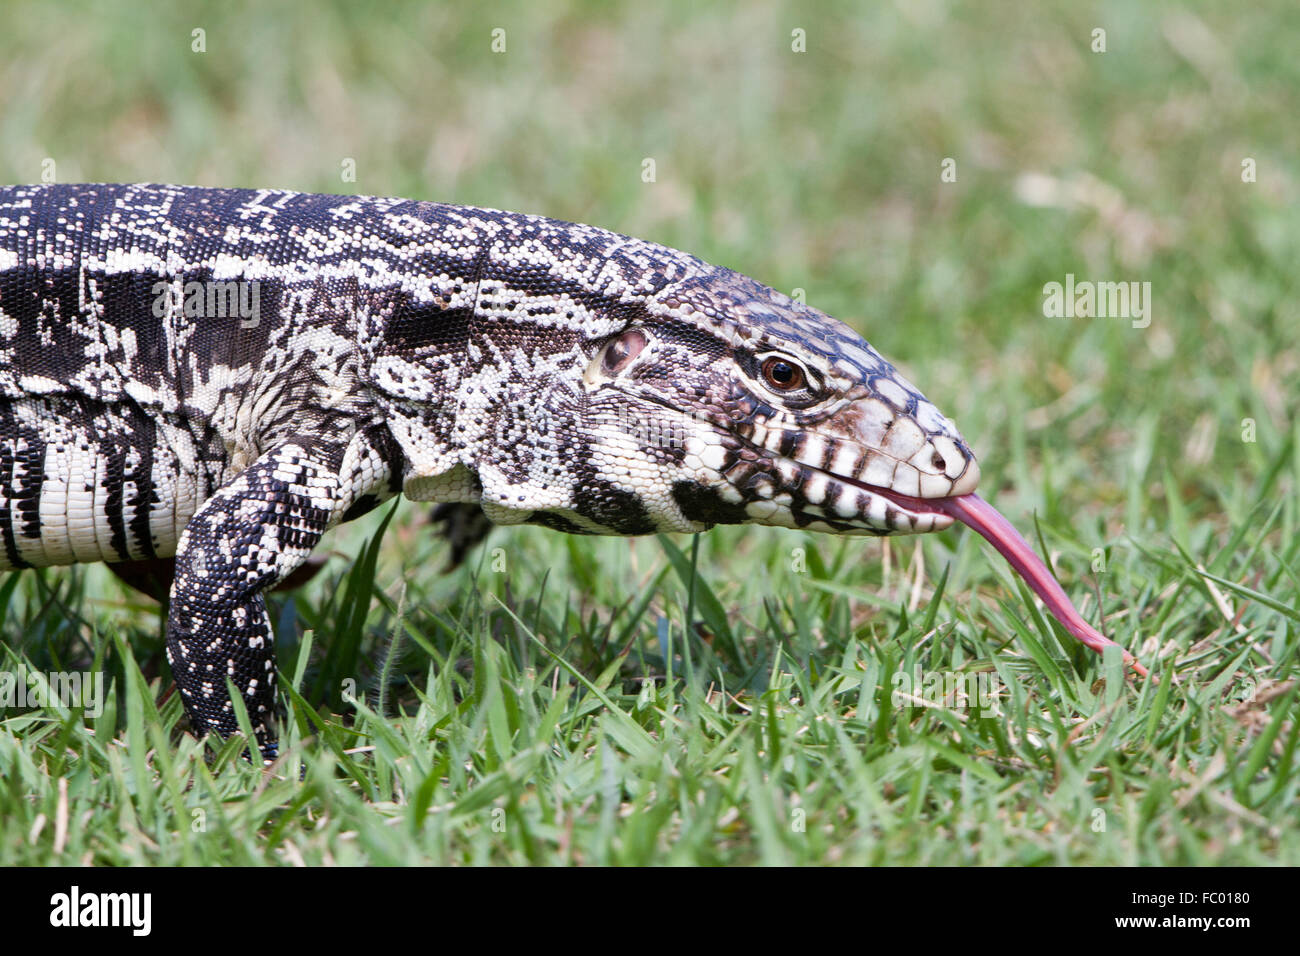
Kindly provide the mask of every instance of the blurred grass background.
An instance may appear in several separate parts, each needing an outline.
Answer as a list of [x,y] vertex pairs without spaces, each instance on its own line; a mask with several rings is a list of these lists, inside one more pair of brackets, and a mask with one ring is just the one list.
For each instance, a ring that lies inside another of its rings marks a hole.
[[[1300,347],[1298,176],[1300,7],[1282,0],[1238,8],[1214,3],[899,3],[690,3],[262,4],[8,3],[0,14],[0,181],[39,181],[52,159],[58,181],[155,181],[405,196],[547,214],[663,242],[754,276],[852,324],[959,424],[983,463],[983,493],[1028,533],[1036,513],[1067,579],[1088,577],[1091,549],[1104,548],[1111,568],[1097,586],[1122,642],[1148,653],[1196,651],[1187,681],[1226,695],[1242,680],[1278,687],[1295,672],[1295,617],[1244,599],[1248,639],[1268,648],[1238,661],[1215,594],[1186,570],[1197,563],[1295,608]],[[999,559],[963,533],[882,545],[750,529],[723,529],[701,539],[699,565],[738,632],[777,645],[783,629],[762,624],[769,598],[805,594],[789,569],[792,548],[813,549],[845,594],[790,640],[801,666],[911,632],[944,565],[951,571],[940,620],[979,609],[1012,633],[994,602],[975,598],[979,585],[1006,594]],[[657,542],[566,540],[529,527],[494,532],[514,571],[499,577],[435,576],[442,554],[405,504],[381,554],[376,583],[394,600],[399,579],[411,584],[410,613],[456,617],[485,590],[555,616],[557,635],[641,596],[668,564]],[[1297,846],[1272,817],[1242,845],[1240,822],[1211,801],[1186,833],[1165,819],[1150,839],[1131,844],[1033,842],[1027,856],[996,842],[973,862],[1263,862]],[[1081,279],[1151,282],[1152,324],[1142,330],[1121,319],[1044,318],[1043,284]],[[157,655],[156,620],[98,569],[74,570],[69,592]],[[50,610],[62,577],[13,589],[4,635],[36,659],[42,652],[32,635],[79,629]],[[1197,766],[1252,745],[1259,726],[1237,731],[1206,711]],[[293,632],[321,615],[346,568],[276,609]],[[687,598],[666,591],[621,633],[653,643],[664,619],[679,625]],[[940,827],[898,843],[900,862],[953,859]],[[879,828],[851,828],[829,858],[872,861]],[[760,828],[711,862],[786,858],[764,841]],[[1295,724],[1289,711],[1267,765],[1289,781]],[[363,647],[383,649],[392,606],[377,608]],[[353,556],[380,519],[373,515],[333,546]],[[616,651],[593,644],[579,656],[595,675]],[[900,797],[922,822],[943,817],[905,789]],[[1187,758],[1177,750],[1147,755],[1149,771]],[[1090,583],[1071,591],[1090,616],[1097,611]],[[737,680],[760,692],[770,676],[757,667]],[[943,159],[956,160],[957,182],[940,181]],[[959,654],[927,665],[960,669],[971,664]],[[454,839],[427,855],[461,859]],[[656,182],[642,182],[643,159],[655,159]],[[806,31],[806,52],[792,51],[792,30]],[[1092,53],[1094,29],[1105,29],[1106,52]],[[1258,181],[1242,182],[1244,159],[1254,159]],[[493,30],[504,29],[505,53],[492,52]],[[1169,805],[1157,799],[1145,811],[1153,822]],[[499,634],[498,622],[460,636]],[[474,843],[473,859],[502,858]]]

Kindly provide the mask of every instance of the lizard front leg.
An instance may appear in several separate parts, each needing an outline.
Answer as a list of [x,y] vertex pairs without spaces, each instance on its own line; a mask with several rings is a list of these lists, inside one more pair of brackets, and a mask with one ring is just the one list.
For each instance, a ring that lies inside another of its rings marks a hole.
[[229,676],[242,697],[265,760],[276,756],[275,707],[276,678],[273,636],[263,593],[303,563],[322,536],[363,495],[382,484],[381,475],[351,448],[299,436],[272,448],[222,488],[193,515],[178,542],[167,629],[167,655],[196,735],[214,731],[226,738],[239,729],[226,684]]

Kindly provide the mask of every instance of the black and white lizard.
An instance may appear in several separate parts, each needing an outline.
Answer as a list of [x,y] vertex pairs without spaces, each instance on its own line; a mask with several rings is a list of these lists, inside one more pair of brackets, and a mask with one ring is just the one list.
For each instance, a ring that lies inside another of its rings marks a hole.
[[176,557],[166,634],[168,658],[194,729],[229,735],[238,729],[225,678],[239,688],[266,758],[275,755],[273,638],[262,594],[301,565],[328,528],[363,514],[399,491],[416,500],[476,506],[495,524],[530,522],[570,533],[631,535],[705,530],[716,524],[748,522],[847,534],[926,533],[963,519],[999,546],[1071,631],[1097,649],[1107,641],[1086,625],[1016,532],[974,494],[980,468],[955,426],[849,327],[745,276],[675,250],[592,227],[507,212],[397,199],[151,185],[37,185],[0,188],[0,569]]

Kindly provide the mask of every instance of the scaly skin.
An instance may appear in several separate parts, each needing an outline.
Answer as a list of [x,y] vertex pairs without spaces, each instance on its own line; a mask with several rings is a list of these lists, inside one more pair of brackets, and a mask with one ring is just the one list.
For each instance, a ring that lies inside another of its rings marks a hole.
[[[968,496],[978,484],[979,468],[957,428],[849,327],[746,277],[672,249],[590,227],[519,214],[406,200],[148,185],[61,185],[0,188],[0,568],[176,558],[168,621],[168,656],[194,728],[228,735],[238,729],[224,681],[229,675],[246,703],[264,756],[275,755],[273,640],[262,594],[302,565],[325,531],[396,494],[452,506],[477,506],[495,524],[530,522],[571,533],[631,535],[745,522],[850,534],[881,535],[939,530],[953,523],[951,509],[923,504]],[[256,318],[189,293],[226,283],[255,290]]]

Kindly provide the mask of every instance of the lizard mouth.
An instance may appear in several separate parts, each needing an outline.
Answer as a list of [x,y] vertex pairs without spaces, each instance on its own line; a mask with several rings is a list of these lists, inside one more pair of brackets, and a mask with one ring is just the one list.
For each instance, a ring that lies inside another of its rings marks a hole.
[[[942,498],[919,498],[844,478],[840,478],[888,501],[913,516],[928,515],[947,520],[941,524],[936,521],[935,531],[945,529],[955,520],[966,525],[986,539],[1008,562],[1068,633],[1092,650],[1101,653],[1106,646],[1118,646],[1085,621],[1048,568],[1011,523],[990,504],[974,493]],[[1123,654],[1126,664],[1143,677],[1148,671],[1125,649]]]

